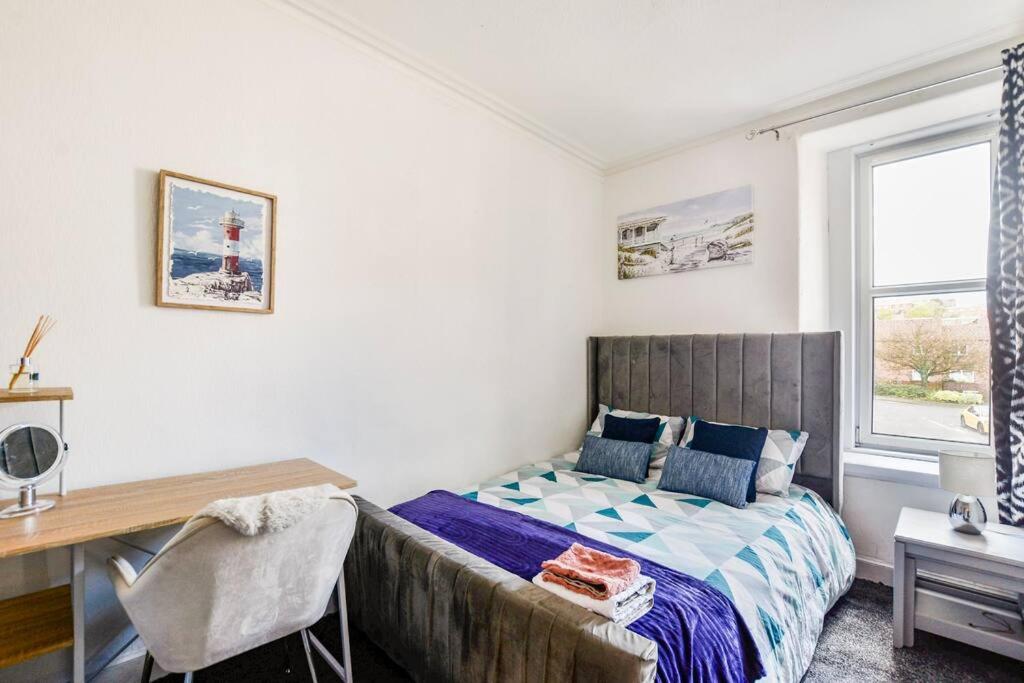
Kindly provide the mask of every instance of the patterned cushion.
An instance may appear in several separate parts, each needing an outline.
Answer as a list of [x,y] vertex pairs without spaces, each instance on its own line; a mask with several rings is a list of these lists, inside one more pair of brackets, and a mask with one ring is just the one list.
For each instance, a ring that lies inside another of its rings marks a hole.
[[[796,465],[805,447],[808,437],[807,432],[769,429],[757,469],[756,486],[757,492],[786,497],[789,492],[789,486],[792,481]],[[686,422],[686,430],[679,445],[688,447],[693,439],[694,424],[701,418],[691,415]]]
[[580,458],[574,469],[579,472],[639,483],[645,482],[651,452],[650,445],[642,442],[631,442],[606,439],[588,434],[585,438]]
[[675,446],[670,449],[658,486],[659,489],[709,498],[737,508],[746,508],[748,501],[747,493],[750,479],[755,466],[754,461]]
[[588,434],[601,436],[603,431],[604,417],[609,414],[619,417],[638,419],[657,417],[661,422],[661,428],[653,445],[650,469],[660,469],[664,464],[669,448],[678,444],[682,433],[683,423],[683,418],[658,415],[615,409],[600,403],[598,414]]

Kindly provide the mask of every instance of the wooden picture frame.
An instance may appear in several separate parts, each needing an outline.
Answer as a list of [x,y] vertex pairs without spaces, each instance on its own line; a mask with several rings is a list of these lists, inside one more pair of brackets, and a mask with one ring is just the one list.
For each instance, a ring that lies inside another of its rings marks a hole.
[[276,269],[276,196],[267,193],[162,169],[159,174],[159,194],[156,275],[156,306],[267,314],[273,313]]

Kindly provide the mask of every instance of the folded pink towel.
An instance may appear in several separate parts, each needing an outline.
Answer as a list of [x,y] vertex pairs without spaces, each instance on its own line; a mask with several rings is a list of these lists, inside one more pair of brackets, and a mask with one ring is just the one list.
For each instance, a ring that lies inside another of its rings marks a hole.
[[607,553],[586,547],[574,542],[571,547],[553,560],[547,560],[542,563],[542,579],[562,586],[569,590],[601,600],[613,597],[635,583],[640,573],[640,565],[632,559],[616,557]]

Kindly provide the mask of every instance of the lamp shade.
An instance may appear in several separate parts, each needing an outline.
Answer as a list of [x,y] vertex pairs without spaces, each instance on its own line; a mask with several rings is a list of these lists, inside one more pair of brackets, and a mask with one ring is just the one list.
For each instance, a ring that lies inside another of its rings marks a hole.
[[985,496],[990,497],[995,495],[995,460],[991,455],[965,451],[944,451],[939,451],[940,487],[950,492],[970,496]]

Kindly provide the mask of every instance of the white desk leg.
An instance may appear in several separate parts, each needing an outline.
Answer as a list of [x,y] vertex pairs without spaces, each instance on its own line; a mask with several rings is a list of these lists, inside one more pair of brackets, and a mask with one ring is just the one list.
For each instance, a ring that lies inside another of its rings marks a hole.
[[893,606],[893,644],[895,648],[910,647],[914,646],[915,617],[916,573],[916,558],[906,556],[905,543],[897,541],[894,545]]
[[75,544],[69,547],[71,552],[70,575],[70,582],[72,605],[73,634],[72,659],[72,683],[85,683],[85,557],[84,544]]
[[[64,402],[62,399],[59,403],[59,426],[58,431],[63,442],[65,439],[65,411]],[[68,492],[66,474],[67,465],[66,462],[59,475],[59,496],[66,496]]]
[[905,569],[906,556],[905,551],[905,545],[897,540],[894,545],[893,595],[893,621],[892,625],[893,635],[893,648],[902,648],[904,644],[905,622],[905,597],[906,588],[904,583],[906,574]]
[[904,586],[903,606],[904,614],[904,647],[913,647],[915,638],[916,606],[916,559],[911,556],[905,557],[904,564],[905,577],[903,582]]

